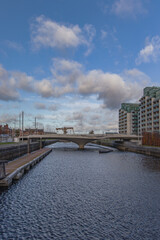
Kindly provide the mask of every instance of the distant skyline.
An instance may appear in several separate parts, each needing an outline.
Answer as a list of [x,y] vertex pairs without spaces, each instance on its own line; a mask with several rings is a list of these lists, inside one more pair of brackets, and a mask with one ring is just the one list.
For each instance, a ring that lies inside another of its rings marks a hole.
[[160,1],[155,0],[68,0],[7,0],[1,1],[0,8],[0,123],[7,123],[11,126],[19,126],[18,122],[19,112],[25,111],[25,128],[34,128],[34,119],[37,118],[38,126],[43,127],[47,130],[53,130],[57,127],[71,126],[78,132],[89,132],[92,128],[95,132],[118,131],[118,110],[122,102],[137,102],[143,93],[143,88],[147,86],[160,86],[160,32],[159,21]]

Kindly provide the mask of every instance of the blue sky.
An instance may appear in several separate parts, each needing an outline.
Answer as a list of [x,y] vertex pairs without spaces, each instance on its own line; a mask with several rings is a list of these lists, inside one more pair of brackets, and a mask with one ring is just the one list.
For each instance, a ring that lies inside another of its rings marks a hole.
[[122,102],[137,102],[140,97],[145,86],[160,85],[159,77],[160,73],[160,35],[159,18],[160,2],[156,0],[67,0],[6,0],[1,2],[0,13],[0,120],[2,124],[8,122],[10,126],[18,127],[18,116],[21,111],[25,111],[25,127],[33,127],[35,117],[37,118],[38,126],[43,127],[47,130],[53,130],[57,127],[73,126],[76,132],[89,132],[92,128],[97,132],[116,131],[118,127],[118,110]]

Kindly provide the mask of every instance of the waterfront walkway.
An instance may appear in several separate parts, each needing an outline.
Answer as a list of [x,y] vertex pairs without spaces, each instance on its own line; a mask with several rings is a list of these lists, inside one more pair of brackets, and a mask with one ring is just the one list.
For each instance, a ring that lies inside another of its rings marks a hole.
[[53,150],[49,148],[44,148],[39,150],[38,150],[29,154],[23,155],[23,156],[16,159],[7,163],[5,167],[6,176],[2,179],[0,181],[0,188],[3,187],[9,187],[12,183],[14,181],[18,180],[23,176],[25,172],[29,171],[31,167],[32,167],[45,157],[48,154]]
[[6,164],[6,175],[9,175],[10,174],[20,167],[21,167],[26,164],[28,163],[37,157],[44,153],[48,151],[48,148],[45,148],[38,150],[29,154],[27,154],[15,160],[11,161]]

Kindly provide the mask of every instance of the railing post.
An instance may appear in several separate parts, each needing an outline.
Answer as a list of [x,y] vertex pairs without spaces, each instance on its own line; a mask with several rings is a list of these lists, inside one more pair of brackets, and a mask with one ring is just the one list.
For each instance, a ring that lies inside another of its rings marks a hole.
[[30,138],[28,138],[28,155],[30,152]]
[[42,147],[42,138],[40,138],[40,150]]
[[9,161],[5,160],[0,160],[0,179],[2,179],[6,177],[5,164]]

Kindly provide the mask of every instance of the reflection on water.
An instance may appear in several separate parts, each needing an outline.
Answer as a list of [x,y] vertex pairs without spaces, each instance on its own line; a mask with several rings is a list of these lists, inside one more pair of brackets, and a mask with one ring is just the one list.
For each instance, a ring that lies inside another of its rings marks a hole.
[[137,240],[144,239],[153,240],[160,239],[160,230],[159,226],[160,216],[160,164],[158,159],[133,153],[122,152],[114,151],[106,154],[99,154],[97,146],[87,146],[84,151],[79,151],[76,145],[69,143],[56,143],[53,147],[53,152],[37,165],[17,183],[11,186],[9,190],[3,192],[0,196],[0,239],[37,239],[76,240],[80,239],[84,240],[137,239]]

